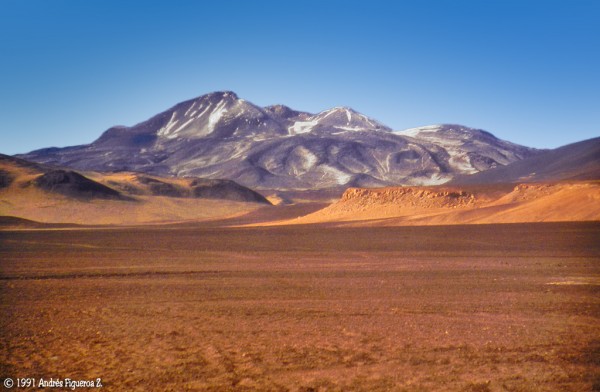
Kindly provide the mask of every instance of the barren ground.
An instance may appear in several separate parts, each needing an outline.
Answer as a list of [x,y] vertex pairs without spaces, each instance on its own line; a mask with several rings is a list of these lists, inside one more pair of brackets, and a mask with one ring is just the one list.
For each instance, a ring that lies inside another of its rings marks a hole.
[[586,182],[556,182],[513,184],[492,184],[455,186],[403,187],[365,189],[349,188],[338,201],[323,209],[288,221],[290,224],[328,223],[347,226],[374,226],[480,224],[544,222],[600,221],[600,181],[588,181]]
[[448,226],[337,228],[321,226],[294,226],[259,228],[226,228],[194,226],[12,231],[0,231],[0,377],[86,380],[102,379],[103,391],[574,391],[600,390],[600,223],[589,222]]

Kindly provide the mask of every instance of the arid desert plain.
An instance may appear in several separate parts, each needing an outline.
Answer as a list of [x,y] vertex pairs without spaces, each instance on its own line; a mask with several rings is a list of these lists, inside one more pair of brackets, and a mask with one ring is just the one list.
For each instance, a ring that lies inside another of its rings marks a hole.
[[600,225],[596,222],[536,223],[390,227],[333,227],[323,224],[264,227],[221,227],[216,223],[128,227],[83,227],[0,231],[0,290],[2,310],[0,346],[0,372],[4,378],[35,378],[37,387],[16,390],[71,390],[67,388],[38,388],[39,380],[100,380],[104,391],[579,391],[600,390]]

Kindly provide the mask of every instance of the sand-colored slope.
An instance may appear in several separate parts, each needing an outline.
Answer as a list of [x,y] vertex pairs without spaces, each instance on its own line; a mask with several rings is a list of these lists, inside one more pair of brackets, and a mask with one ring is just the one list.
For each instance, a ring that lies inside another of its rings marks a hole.
[[[55,169],[16,160],[12,157],[0,158],[0,216],[12,216],[45,223],[106,224],[125,225],[208,220],[217,225],[268,225],[326,223],[333,225],[427,225],[567,221],[600,221],[600,182],[556,182],[516,184],[453,185],[364,189],[353,188],[346,190],[338,201],[328,205],[334,193],[312,191],[305,193],[284,194],[277,192],[267,195],[282,205],[277,208],[260,203],[198,198],[196,191],[205,185],[201,179],[181,178],[166,178],[136,173],[106,173],[82,172],[85,177],[111,188],[124,197],[119,200],[94,197],[83,197],[41,188],[35,185],[37,179]],[[235,193],[236,187],[227,189]]]
[[[40,188],[36,184],[36,180],[56,169],[34,164],[11,157],[1,156],[0,161],[0,173],[3,179],[0,189],[0,216],[21,218],[44,223],[71,223],[87,225],[115,224],[120,225],[140,224],[162,222],[174,222],[190,220],[204,220],[236,216],[264,207],[265,203],[200,198],[195,192],[204,184],[202,179],[180,179],[162,178],[132,173],[104,173],[84,172],[85,177],[114,190],[124,197],[120,199],[102,199],[88,193],[83,197]],[[223,186],[217,190],[222,192]],[[231,188],[235,193],[237,188]],[[237,197],[239,193],[232,196]]]
[[600,220],[600,183],[551,183],[518,185],[511,190],[502,192],[501,188],[469,187],[469,191],[457,188],[427,187],[373,189],[349,189],[338,202],[324,209],[307,216],[285,222],[287,224],[325,223],[345,225],[428,225],[451,224],[496,223],[570,221],[581,221]]
[[65,196],[54,196],[42,191],[28,189],[10,193],[0,192],[0,215],[18,217],[46,223],[71,223],[87,225],[112,224],[122,225],[193,220],[201,220],[219,218],[238,215],[261,208],[261,204],[220,200],[192,199],[176,198],[160,196],[138,196],[136,201],[95,200],[87,201],[74,200]]

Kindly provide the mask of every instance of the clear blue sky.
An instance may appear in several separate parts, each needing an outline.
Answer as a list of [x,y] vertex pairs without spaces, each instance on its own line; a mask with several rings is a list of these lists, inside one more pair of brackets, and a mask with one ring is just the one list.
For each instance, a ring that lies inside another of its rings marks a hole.
[[214,91],[229,90],[260,106],[282,103],[294,109],[316,113],[339,105],[350,107],[397,130],[432,124],[455,123],[487,130],[502,139],[537,148],[552,148],[600,135],[600,0],[530,1],[526,0],[384,1],[252,1],[0,0],[0,153],[15,154],[45,147],[90,143],[112,125],[134,125],[182,101]]

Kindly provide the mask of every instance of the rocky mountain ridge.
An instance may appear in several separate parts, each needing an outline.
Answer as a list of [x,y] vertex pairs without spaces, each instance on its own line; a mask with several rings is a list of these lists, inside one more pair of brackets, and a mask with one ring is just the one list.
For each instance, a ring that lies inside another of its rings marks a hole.
[[275,105],[262,108],[240,98],[233,92],[223,90],[180,103],[168,110],[132,127],[119,126],[110,128],[91,144],[62,148],[46,148],[18,156],[32,161],[80,170],[109,171],[133,171],[151,174],[181,177],[225,178],[251,188],[291,190],[343,187],[379,187],[397,185],[431,185],[444,183],[461,174],[475,173],[511,163],[535,154],[538,150],[503,141],[484,131],[457,125],[437,125],[396,132],[379,122],[349,108],[338,107],[315,114],[297,111],[283,105]]
[[461,175],[454,178],[451,182],[455,184],[478,184],[501,183],[530,182],[557,181],[577,181],[600,180],[600,137],[597,137],[563,146],[534,155],[506,166],[502,166],[490,171],[480,172],[473,175]]

